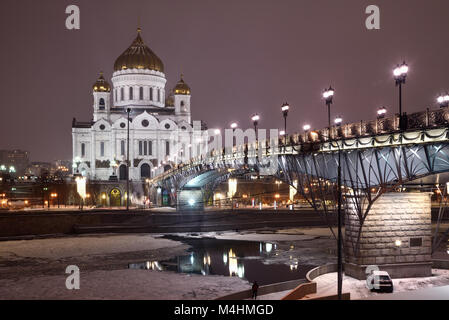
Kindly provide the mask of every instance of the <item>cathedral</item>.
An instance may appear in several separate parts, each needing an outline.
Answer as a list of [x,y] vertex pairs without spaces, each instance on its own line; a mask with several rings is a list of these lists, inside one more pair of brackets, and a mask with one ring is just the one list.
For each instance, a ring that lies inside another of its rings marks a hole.
[[141,181],[168,170],[183,159],[188,159],[190,155],[202,153],[207,143],[206,126],[200,121],[191,121],[191,90],[184,80],[182,75],[173,90],[166,92],[166,80],[163,61],[144,43],[139,27],[135,40],[115,61],[111,86],[101,73],[92,88],[93,98],[93,119],[88,122],[80,122],[73,118],[72,125],[73,155],[74,171],[93,180],[112,181],[127,179],[127,159],[129,159],[129,179],[133,181]]

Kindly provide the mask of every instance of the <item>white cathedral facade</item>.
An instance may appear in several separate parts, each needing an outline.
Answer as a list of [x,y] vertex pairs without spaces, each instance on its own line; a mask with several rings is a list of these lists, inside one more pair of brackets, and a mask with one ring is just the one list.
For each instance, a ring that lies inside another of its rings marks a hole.
[[[88,122],[80,122],[73,118],[72,127],[73,153],[74,171],[94,180],[127,180],[127,160],[129,156],[129,179],[135,181],[153,177],[181,162],[181,158],[188,159],[187,155],[202,153],[207,143],[206,127],[199,121],[193,122],[191,118],[191,90],[182,77],[172,91],[167,94],[164,66],[161,60],[142,40],[140,28],[137,37],[130,46],[115,62],[111,86],[101,74],[93,86],[93,120]],[[128,111],[130,120],[128,129]],[[129,142],[129,155],[127,148]]]

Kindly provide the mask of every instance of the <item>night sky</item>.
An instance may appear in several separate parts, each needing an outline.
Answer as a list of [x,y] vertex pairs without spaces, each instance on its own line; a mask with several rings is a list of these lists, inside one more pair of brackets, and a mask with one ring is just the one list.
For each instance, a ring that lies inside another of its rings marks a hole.
[[[164,61],[167,80],[167,92],[178,81],[180,72],[192,89],[192,119],[204,119],[210,128],[227,128],[231,121],[238,121],[241,127],[249,128],[251,115],[257,111],[261,116],[260,126],[264,128],[282,128],[283,122],[280,107],[284,101],[290,102],[289,129],[298,131],[306,121],[314,128],[325,127],[328,114],[321,98],[321,91],[331,84],[336,90],[332,113],[343,115],[344,123],[372,119],[381,105],[397,112],[398,98],[392,74],[393,67],[404,60],[410,65],[410,71],[404,93],[404,111],[411,112],[437,107],[435,100],[438,94],[449,89],[449,0],[420,1],[410,0],[220,0],[84,0],[1,0],[1,78],[0,149],[22,149],[30,151],[33,162],[72,158],[71,120],[88,121],[92,118],[92,86],[102,69],[110,83],[115,59],[132,43],[140,20],[144,42]],[[71,4],[79,4],[81,12],[81,31],[70,31],[65,28],[65,7]],[[371,4],[379,5],[381,12],[381,31],[368,31],[365,27],[365,8]]]

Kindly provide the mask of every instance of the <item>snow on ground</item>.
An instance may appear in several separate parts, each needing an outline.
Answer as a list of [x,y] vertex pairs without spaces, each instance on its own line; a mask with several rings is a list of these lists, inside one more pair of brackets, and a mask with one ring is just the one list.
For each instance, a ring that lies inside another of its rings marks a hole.
[[[399,279],[393,279],[394,289],[395,293],[422,289],[427,288],[444,286],[449,285],[449,270],[436,269],[432,269],[433,276],[430,277]],[[343,292],[350,292],[351,296],[351,300],[361,299],[378,295],[382,295],[382,293],[371,292],[366,286],[366,280],[358,280],[344,275],[343,282]],[[335,295],[337,292],[337,288],[336,284],[337,280],[337,273],[329,273],[313,279],[317,284],[317,295],[311,295],[309,297],[327,295]]]
[[250,289],[251,285],[246,281],[236,277],[209,276],[191,275],[145,270],[119,270],[84,272],[80,270],[80,290],[66,290],[65,282],[68,275],[64,274],[52,276],[27,277],[15,280],[0,279],[0,299],[24,299],[28,300],[37,299],[41,300],[54,299],[116,299],[175,300],[214,299],[235,292]]
[[0,259],[12,254],[21,257],[44,258],[57,258],[72,257],[88,255],[118,253],[122,252],[152,250],[171,247],[181,244],[178,242],[166,239],[157,239],[152,236],[144,234],[135,234],[131,235],[100,235],[84,236],[26,240],[1,242],[0,249]]

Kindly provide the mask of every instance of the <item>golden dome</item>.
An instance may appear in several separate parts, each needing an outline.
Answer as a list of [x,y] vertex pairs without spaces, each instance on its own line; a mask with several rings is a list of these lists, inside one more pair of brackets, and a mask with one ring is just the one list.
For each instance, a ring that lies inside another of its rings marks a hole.
[[146,46],[141,37],[141,30],[139,27],[138,33],[136,38],[128,49],[120,56],[119,56],[114,65],[114,71],[119,71],[129,69],[147,69],[161,72],[164,73],[164,66],[161,60],[151,49]]
[[173,90],[173,93],[177,95],[189,95],[191,94],[191,90],[189,86],[185,83],[183,79],[183,75],[181,75],[181,79],[180,80],[177,84]]
[[96,82],[94,83],[93,87],[93,91],[96,92],[109,92],[111,91],[111,87],[109,83],[104,79],[103,74],[104,73],[100,72],[100,75]]

